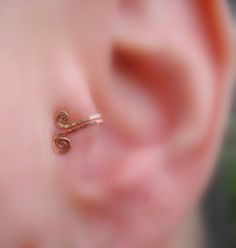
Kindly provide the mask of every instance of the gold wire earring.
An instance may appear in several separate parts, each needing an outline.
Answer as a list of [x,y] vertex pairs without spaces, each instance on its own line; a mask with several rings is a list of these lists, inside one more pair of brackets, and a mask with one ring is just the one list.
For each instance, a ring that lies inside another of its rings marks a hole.
[[57,134],[53,139],[54,149],[56,152],[61,154],[66,153],[71,149],[71,143],[70,139],[66,136],[70,133],[91,126],[97,125],[102,123],[103,121],[101,114],[97,114],[89,116],[85,118],[83,118],[77,121],[72,122],[70,121],[70,117],[66,111],[62,111],[57,114],[55,122],[56,126],[60,129],[64,131],[64,132]]

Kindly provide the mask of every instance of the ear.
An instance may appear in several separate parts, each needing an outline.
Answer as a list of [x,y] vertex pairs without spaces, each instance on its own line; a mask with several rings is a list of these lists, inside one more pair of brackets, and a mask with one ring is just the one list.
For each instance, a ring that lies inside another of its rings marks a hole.
[[[112,52],[111,73],[109,78],[102,83],[92,86],[94,101],[103,114],[105,122],[96,142],[86,154],[87,174],[92,173],[96,176],[95,192],[104,192],[102,202],[111,214],[118,217],[121,228],[120,232],[122,237],[130,242],[131,247],[142,247],[138,242],[148,244],[168,233],[193,202],[197,199],[212,171],[212,166],[228,107],[227,101],[228,97],[232,62],[230,56],[231,52],[229,23],[226,17],[226,10],[221,1],[176,1],[164,0],[160,1],[142,0],[137,1],[127,0],[122,0],[117,11],[117,18],[114,24],[114,40]],[[78,182],[77,198],[85,199],[86,195],[81,193],[81,187]],[[99,199],[94,195],[88,199]]]

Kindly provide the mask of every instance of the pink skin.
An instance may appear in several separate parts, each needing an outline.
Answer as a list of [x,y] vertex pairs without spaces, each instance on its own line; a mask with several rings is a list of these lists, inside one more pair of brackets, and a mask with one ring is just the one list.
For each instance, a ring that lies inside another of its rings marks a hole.
[[[9,248],[94,248],[145,248],[168,247],[169,241],[200,196],[211,174],[228,109],[228,95],[232,80],[232,69],[229,22],[221,1],[125,0],[119,2],[114,0],[40,1],[25,2],[15,0],[0,2],[0,80],[1,84],[0,99],[1,124],[0,157],[0,247]],[[54,124],[55,112],[66,109],[74,120],[99,112],[104,116],[104,124],[71,134],[72,150],[66,155],[55,154],[52,149],[52,138],[58,131]]]

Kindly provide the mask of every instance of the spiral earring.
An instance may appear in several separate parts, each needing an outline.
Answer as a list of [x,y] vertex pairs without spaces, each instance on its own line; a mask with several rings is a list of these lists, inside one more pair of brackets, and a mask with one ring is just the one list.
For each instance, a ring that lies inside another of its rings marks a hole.
[[62,111],[57,114],[56,118],[55,123],[57,127],[58,128],[64,131],[64,132],[57,134],[53,139],[53,143],[54,149],[56,152],[61,154],[66,153],[70,150],[72,145],[70,139],[66,136],[71,133],[81,129],[83,129],[90,126],[101,124],[103,121],[101,114],[97,114],[89,116],[85,118],[83,118],[77,121],[71,122],[69,114],[65,111]]

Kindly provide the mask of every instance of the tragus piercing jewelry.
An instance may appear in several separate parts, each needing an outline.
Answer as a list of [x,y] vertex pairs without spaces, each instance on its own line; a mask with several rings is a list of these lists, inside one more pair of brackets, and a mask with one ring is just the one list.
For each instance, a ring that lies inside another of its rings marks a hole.
[[60,129],[64,131],[64,132],[57,134],[53,139],[54,150],[58,153],[63,154],[63,153],[67,153],[71,148],[71,143],[70,139],[66,137],[69,133],[77,131],[77,130],[85,128],[91,126],[101,124],[103,121],[101,114],[97,114],[86,117],[88,118],[83,118],[77,121],[71,122],[68,114],[66,111],[62,111],[57,114],[55,122],[56,126]]

